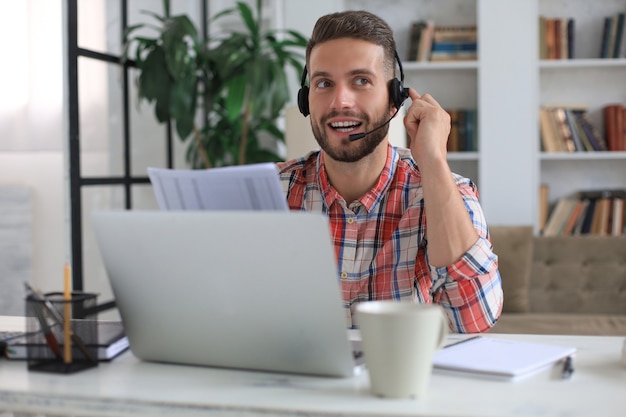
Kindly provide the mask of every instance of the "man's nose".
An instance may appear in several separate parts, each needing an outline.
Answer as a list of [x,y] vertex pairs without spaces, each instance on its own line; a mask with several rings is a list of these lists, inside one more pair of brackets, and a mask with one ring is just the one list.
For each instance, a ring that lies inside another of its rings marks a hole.
[[339,110],[343,109],[352,108],[354,105],[355,96],[354,93],[350,87],[346,85],[337,85],[335,88],[332,104],[332,108],[335,110]]

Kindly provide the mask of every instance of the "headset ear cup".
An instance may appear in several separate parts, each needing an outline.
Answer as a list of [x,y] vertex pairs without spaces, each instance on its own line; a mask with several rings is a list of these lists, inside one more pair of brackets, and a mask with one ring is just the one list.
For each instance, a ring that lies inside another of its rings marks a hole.
[[300,90],[299,89],[297,98],[298,102],[298,106],[299,110],[305,117],[309,115],[309,102],[308,98],[309,94],[309,87],[307,86],[302,86]]
[[408,90],[404,88],[402,82],[396,78],[395,78],[390,81],[389,88],[390,101],[393,103],[396,108],[399,108],[408,96]]

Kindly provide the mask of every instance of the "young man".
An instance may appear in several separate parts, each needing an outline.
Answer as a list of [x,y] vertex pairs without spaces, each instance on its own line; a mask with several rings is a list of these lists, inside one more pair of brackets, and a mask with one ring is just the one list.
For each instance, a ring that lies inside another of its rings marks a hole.
[[[352,321],[353,308],[360,301],[389,299],[441,304],[446,313],[451,330],[458,332],[481,332],[489,329],[500,316],[503,297],[496,256],[492,251],[486,224],[475,186],[470,180],[452,173],[446,160],[446,144],[450,129],[450,117],[434,98],[411,89],[405,89],[395,75],[397,55],[392,30],[385,22],[373,14],[362,11],[348,11],[323,16],[317,21],[306,49],[306,67],[299,96],[299,108],[305,116],[309,114],[314,135],[321,149],[302,158],[277,164],[290,209],[323,212],[329,216],[343,298],[350,326],[359,325]],[[408,95],[412,100],[403,121],[410,139],[409,149],[391,147],[387,139],[388,122]],[[308,73],[310,86],[304,85]]]

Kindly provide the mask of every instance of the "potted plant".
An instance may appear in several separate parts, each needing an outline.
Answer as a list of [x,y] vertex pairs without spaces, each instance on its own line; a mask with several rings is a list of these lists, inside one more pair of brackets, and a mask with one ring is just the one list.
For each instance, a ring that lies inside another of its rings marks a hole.
[[[228,165],[274,161],[281,159],[277,152],[279,142],[284,142],[284,134],[276,125],[289,98],[287,68],[292,67],[298,75],[302,72],[304,58],[302,51],[306,44],[306,38],[294,30],[263,30],[262,25],[262,0],[256,0],[256,13],[245,3],[239,0],[235,6],[216,14],[209,22],[214,22],[227,16],[235,15],[241,19],[244,30],[211,35],[204,40],[189,17],[185,15],[171,16],[169,0],[163,0],[163,15],[148,13],[157,21],[156,25],[143,23],[128,28],[123,54],[126,60],[133,57],[139,72],[137,81],[139,98],[153,103],[156,117],[159,122],[173,121],[176,132],[182,141],[188,141],[186,159],[192,168],[205,168]],[[157,32],[154,37],[134,35],[141,29]]]

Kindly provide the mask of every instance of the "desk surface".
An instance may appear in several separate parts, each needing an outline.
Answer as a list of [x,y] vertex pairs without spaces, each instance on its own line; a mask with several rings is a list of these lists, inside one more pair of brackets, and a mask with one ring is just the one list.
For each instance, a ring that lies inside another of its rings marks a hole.
[[[575,373],[570,380],[561,380],[556,368],[513,382],[507,382],[433,373],[426,398],[418,400],[388,400],[370,396],[367,374],[344,379],[299,376],[142,362],[128,352],[109,363],[71,375],[57,375],[27,371],[25,362],[1,360],[0,365],[0,415],[4,411],[90,416],[139,416],[154,415],[199,416],[329,416],[518,416],[623,416],[626,409],[626,370],[620,361],[624,337],[512,335],[494,335],[490,336],[554,344],[576,346]],[[0,317],[0,324],[5,323],[7,318]]]

